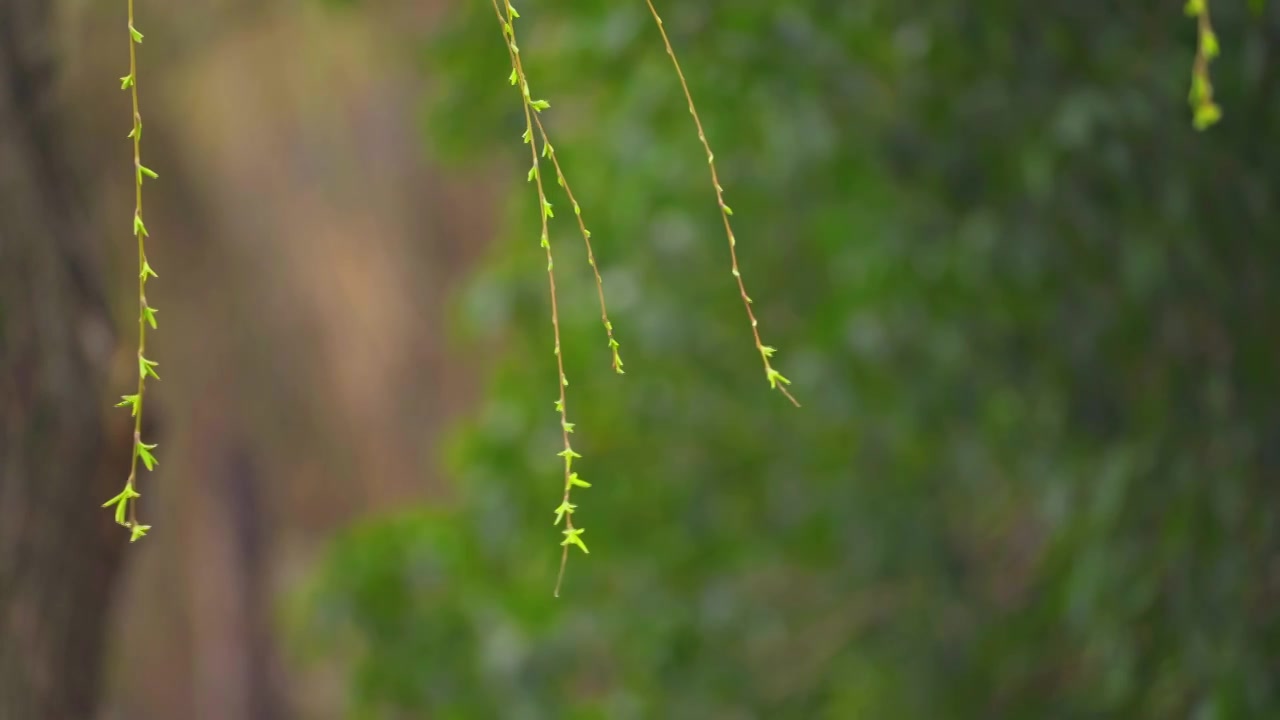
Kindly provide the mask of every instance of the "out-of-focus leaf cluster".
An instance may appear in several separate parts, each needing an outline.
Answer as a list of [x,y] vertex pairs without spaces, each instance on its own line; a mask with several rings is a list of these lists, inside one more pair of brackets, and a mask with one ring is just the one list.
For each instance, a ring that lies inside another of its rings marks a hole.
[[756,309],[805,408],[794,410],[764,386],[734,288],[704,163],[676,82],[643,2],[565,1],[522,5],[525,67],[554,108],[544,114],[591,226],[616,332],[629,351],[626,377],[612,374],[585,261],[570,262],[574,225],[560,222],[564,351],[591,491],[592,554],[574,566],[560,601],[550,599],[559,547],[548,510],[559,490],[552,348],[533,204],[523,184],[520,108],[506,83],[507,57],[486,3],[467,3],[433,42],[433,68],[447,73],[431,126],[433,141],[463,158],[510,152],[514,209],[484,273],[459,302],[461,322],[479,336],[500,338],[504,355],[453,459],[460,502],[450,513],[384,519],[346,534],[330,554],[312,606],[325,634],[354,630],[352,685],[357,708],[375,718],[392,708],[465,718],[1255,718],[1280,716],[1280,483],[1280,146],[1276,96],[1280,13],[1251,18],[1244,3],[1214,5],[1215,28],[1233,47],[1214,63],[1215,96],[1231,111],[1211,133],[1198,134],[1187,120],[1185,79],[1196,40],[1176,6],[1149,3],[743,0],[661,5],[716,151]]

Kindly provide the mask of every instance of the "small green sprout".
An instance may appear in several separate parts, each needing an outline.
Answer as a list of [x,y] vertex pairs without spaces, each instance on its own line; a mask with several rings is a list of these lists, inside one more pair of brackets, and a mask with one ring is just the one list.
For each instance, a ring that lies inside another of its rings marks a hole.
[[115,521],[121,525],[128,525],[126,518],[126,511],[130,500],[140,497],[131,484],[127,484],[123,491],[106,502],[101,507],[108,508],[115,507]]
[[559,525],[563,520],[565,515],[570,515],[573,513],[577,506],[565,500],[554,510],[556,517],[554,524]]
[[137,453],[139,458],[144,464],[148,471],[153,471],[155,466],[158,462],[151,451],[158,446],[155,444],[145,444],[138,440],[137,447]]
[[561,543],[566,549],[570,546],[576,546],[581,549],[583,553],[589,554],[589,550],[581,538],[582,533],[584,532],[584,528],[573,528],[563,531],[565,538]]

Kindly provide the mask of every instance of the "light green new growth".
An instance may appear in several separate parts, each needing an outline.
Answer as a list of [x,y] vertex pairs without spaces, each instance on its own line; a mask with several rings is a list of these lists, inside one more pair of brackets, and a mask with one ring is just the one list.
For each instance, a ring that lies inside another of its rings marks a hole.
[[758,328],[758,321],[752,310],[752,300],[747,293],[739,268],[736,253],[736,241],[729,217],[733,214],[732,209],[725,203],[723,189],[719,182],[714,160],[714,155],[707,139],[686,80],[659,14],[651,0],[645,0],[648,6],[675,70],[683,91],[700,140],[705,150],[711,179],[726,232],[730,251],[732,274],[736,280],[745,309],[749,319],[756,347],[761,356],[766,376],[771,388],[777,389],[799,408],[799,403],[786,387],[791,382],[772,366],[770,360],[776,349],[763,344]]
[[145,239],[148,235],[143,219],[142,190],[144,176],[153,179],[159,178],[156,173],[142,164],[140,154],[142,123],[139,107],[137,81],[136,47],[143,42],[143,34],[136,29],[134,22],[134,1],[128,0],[129,60],[129,74],[121,78],[121,88],[131,91],[133,121],[131,130],[127,137],[133,140],[133,148],[136,204],[133,222],[133,233],[137,239],[139,267],[138,286],[139,305],[138,382],[136,394],[124,395],[118,407],[129,407],[134,418],[133,449],[129,476],[121,493],[104,503],[103,507],[115,507],[115,521],[130,529],[130,541],[134,542],[145,535],[151,526],[140,524],[137,519],[137,500],[140,496],[136,489],[137,473],[139,460],[150,472],[158,462],[152,452],[157,445],[144,443],[141,437],[141,426],[145,383],[148,376],[160,380],[155,368],[159,364],[145,357],[146,329],[149,324],[153,330],[157,327],[156,314],[158,310],[147,302],[146,285],[149,278],[158,277],[146,258]]
[[534,135],[535,126],[542,141],[541,155],[551,160],[556,173],[558,183],[564,190],[574,210],[597,286],[602,316],[615,372],[623,374],[618,342],[613,336],[612,324],[608,318],[602,283],[590,241],[590,234],[582,218],[581,208],[571,191],[539,114],[550,106],[548,101],[533,99],[520,57],[513,23],[520,15],[509,2],[505,2],[505,16],[497,0],[491,0],[497,19],[501,26],[512,67],[509,82],[520,89],[526,124],[523,141],[530,146],[532,163],[527,179],[535,183],[539,200],[541,227],[541,245],[546,251],[556,358],[559,377],[559,398],[555,403],[562,429],[563,450],[557,454],[564,459],[564,484],[562,500],[555,510],[555,526],[564,523],[561,558],[554,594],[558,598],[563,581],[570,546],[575,546],[585,553],[590,553],[582,537],[584,529],[573,524],[573,515],[577,506],[569,501],[574,487],[591,487],[572,469],[573,459],[583,457],[572,449],[569,436],[574,430],[574,424],[568,421],[566,399],[567,378],[565,374],[562,354],[553,259],[548,230],[548,220],[554,216],[551,203],[547,200],[541,174],[537,139]]
[[1197,50],[1192,71],[1191,87],[1188,99],[1193,111],[1193,122],[1196,129],[1203,131],[1221,120],[1221,110],[1214,100],[1214,91],[1209,70],[1210,63],[1219,55],[1220,50],[1217,37],[1212,27],[1208,5],[1208,0],[1187,0],[1184,9],[1186,16],[1197,19]]

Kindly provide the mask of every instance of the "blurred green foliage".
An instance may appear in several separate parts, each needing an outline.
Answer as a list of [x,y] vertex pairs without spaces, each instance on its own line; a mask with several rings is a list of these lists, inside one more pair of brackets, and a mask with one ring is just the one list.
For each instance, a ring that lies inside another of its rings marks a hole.
[[660,4],[714,147],[738,230],[742,267],[768,339],[804,408],[797,411],[766,386],[737,297],[704,160],[661,43],[642,2],[563,0],[522,5],[522,51],[534,93],[553,102],[545,117],[591,228],[629,374],[613,376],[583,252],[571,219],[553,221],[578,467],[595,485],[578,499],[592,554],[571,564],[563,598],[551,598],[561,539],[550,512],[559,494],[555,369],[534,195],[524,180],[523,117],[489,3],[466,3],[431,43],[432,72],[446,75],[433,104],[432,138],[461,160],[495,152],[511,157],[513,212],[484,272],[459,303],[462,324],[482,346],[500,348],[483,405],[458,439],[456,505],[369,522],[338,539],[309,603],[312,633],[352,659],[354,716],[460,718],[1196,718],[1280,718],[1280,285],[1277,7],[1256,18],[1244,2],[1213,5],[1224,51],[1213,71],[1223,122],[1201,135],[1188,122],[1186,88],[1196,29],[1169,3],[744,0]]

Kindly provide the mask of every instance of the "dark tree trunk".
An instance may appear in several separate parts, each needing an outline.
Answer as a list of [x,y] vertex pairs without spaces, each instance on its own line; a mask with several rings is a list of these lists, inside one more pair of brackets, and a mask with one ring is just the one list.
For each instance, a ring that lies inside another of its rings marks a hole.
[[65,114],[56,90],[55,0],[0,0],[0,720],[85,720],[93,718],[99,695],[105,626],[127,534],[98,505],[119,490],[128,466],[131,430],[127,413],[110,413],[106,385],[115,345],[93,248],[101,239],[86,226],[66,145],[59,134]]

